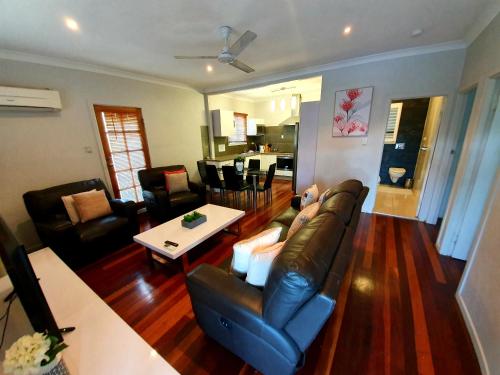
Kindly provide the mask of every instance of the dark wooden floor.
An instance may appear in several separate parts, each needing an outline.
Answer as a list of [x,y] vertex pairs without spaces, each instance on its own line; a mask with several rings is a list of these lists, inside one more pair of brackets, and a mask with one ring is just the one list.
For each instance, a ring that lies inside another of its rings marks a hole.
[[[355,240],[354,257],[347,273],[333,314],[307,352],[306,364],[299,374],[480,374],[479,366],[454,296],[465,263],[438,255],[433,244],[437,234],[436,227],[418,222],[376,215],[362,214]],[[144,249],[137,245],[132,245],[78,272],[84,281],[171,364],[182,374],[249,374],[255,372],[248,365],[203,334],[196,324],[184,282],[184,276],[174,267],[158,267],[149,269]],[[289,182],[276,182],[272,206],[261,207],[255,212],[250,210],[242,220],[242,238],[258,231],[274,217],[288,207],[291,195]],[[220,233],[193,251],[195,265],[203,262],[219,264],[232,254],[232,243],[238,241],[236,236]],[[155,224],[143,218],[143,230]]]

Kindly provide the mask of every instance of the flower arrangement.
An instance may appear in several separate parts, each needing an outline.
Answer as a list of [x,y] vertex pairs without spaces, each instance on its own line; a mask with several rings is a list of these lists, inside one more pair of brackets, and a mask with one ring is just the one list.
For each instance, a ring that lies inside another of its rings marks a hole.
[[335,108],[333,120],[333,136],[353,136],[366,135],[368,129],[368,125],[373,87],[368,87],[366,88],[357,88],[336,92],[335,103]]
[[54,367],[58,365],[61,358],[61,353],[67,346],[64,342],[60,342],[58,338],[44,333],[35,333],[32,335],[26,335],[19,338],[5,353],[5,359],[3,363],[3,369],[6,374],[17,375],[37,375],[49,373]]

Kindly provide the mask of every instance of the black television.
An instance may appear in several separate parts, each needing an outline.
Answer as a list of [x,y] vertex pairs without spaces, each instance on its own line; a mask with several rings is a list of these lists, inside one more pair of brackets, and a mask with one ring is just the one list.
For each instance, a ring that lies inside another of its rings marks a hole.
[[62,336],[46,300],[30,262],[24,246],[19,244],[7,226],[2,217],[0,217],[0,256],[9,277],[14,288],[14,292],[19,299],[30,321],[33,328],[36,332],[46,332],[62,341]]

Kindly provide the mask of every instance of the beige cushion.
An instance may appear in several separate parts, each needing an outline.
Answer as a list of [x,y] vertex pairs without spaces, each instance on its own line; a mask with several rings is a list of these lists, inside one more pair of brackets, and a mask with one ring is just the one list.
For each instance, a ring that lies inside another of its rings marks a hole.
[[72,195],[74,202],[82,223],[84,223],[90,220],[111,214],[112,212],[109,202],[105,194],[104,190],[100,190],[96,191],[91,191]]
[[[72,194],[67,196],[62,196],[61,198],[71,222],[74,225],[80,222],[80,217],[76,208]],[[75,195],[86,193],[85,192],[76,194]],[[96,189],[94,189],[90,191],[96,191]]]
[[320,204],[320,205],[322,204],[327,200],[331,190],[329,188],[322,192],[318,199],[318,201]]
[[249,265],[246,280],[247,283],[257,286],[264,286],[266,282],[274,259],[281,251],[285,243],[286,242],[278,242],[273,245],[267,247],[263,247],[255,249],[252,253],[249,260]]
[[233,257],[231,267],[233,270],[239,273],[247,273],[250,256],[255,249],[261,247],[266,247],[275,244],[279,239],[281,233],[282,227],[275,227],[263,231],[256,235],[247,239],[238,242],[233,245]]
[[169,193],[173,193],[189,191],[188,181],[187,176],[187,171],[176,171],[172,173],[165,172],[166,188]]
[[320,202],[316,202],[309,205],[301,211],[299,213],[295,218],[291,225],[289,230],[287,234],[287,239],[291,238],[295,233],[299,231],[302,227],[316,216],[320,207]]
[[302,210],[303,209],[309,205],[314,203],[318,201],[319,193],[316,183],[303,192],[301,199],[300,209]]

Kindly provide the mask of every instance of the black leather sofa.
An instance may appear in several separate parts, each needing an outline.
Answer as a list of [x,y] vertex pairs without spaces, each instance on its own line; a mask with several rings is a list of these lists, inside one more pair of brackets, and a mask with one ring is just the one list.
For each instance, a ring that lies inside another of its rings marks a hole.
[[[266,284],[262,290],[252,286],[223,269],[204,264],[199,266],[188,275],[187,284],[194,312],[198,323],[204,332],[258,370],[266,374],[292,374],[303,364],[305,352],[333,311],[345,271],[351,259],[353,237],[358,223],[362,204],[369,190],[359,180],[348,180],[332,188],[329,198],[323,203],[317,216],[303,227],[288,241],[280,254],[274,261]],[[284,238],[291,223],[298,212],[295,197],[290,208],[270,223],[268,227],[281,226]]]
[[[112,251],[132,242],[132,237],[139,232],[139,227],[137,215],[137,207],[135,202],[112,199],[103,182],[99,179],[92,179],[51,187],[46,189],[26,192],[23,196],[26,208],[31,217],[43,245],[51,247],[58,255],[64,261],[72,268],[78,268],[87,264]],[[83,223],[72,225],[61,198],[63,196],[93,190],[91,189],[104,190],[114,213]]]
[[179,216],[195,209],[205,204],[206,200],[206,188],[190,181],[188,175],[188,184],[190,191],[173,193],[175,194],[170,194],[166,191],[164,171],[185,169],[184,165],[173,165],[169,166],[159,167],[142,170],[138,172],[139,179],[143,193],[144,200],[147,211],[156,220],[163,222]]

